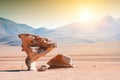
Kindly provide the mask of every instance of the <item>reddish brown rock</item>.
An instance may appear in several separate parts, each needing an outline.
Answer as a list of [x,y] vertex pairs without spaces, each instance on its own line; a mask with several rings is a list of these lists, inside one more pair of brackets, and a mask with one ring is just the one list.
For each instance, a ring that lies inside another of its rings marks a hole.
[[[44,56],[53,49],[57,47],[56,44],[57,43],[52,43],[49,39],[38,36],[33,35],[29,34],[20,34],[18,35],[22,42],[22,46],[20,47],[22,47],[22,51],[25,51],[27,55],[26,60],[25,58],[25,62],[28,68],[28,70],[37,70],[36,67],[36,59],[37,61],[40,57]],[[40,67],[43,68],[45,67]]]
[[69,57],[62,54],[59,54],[57,55],[50,60],[49,60],[47,64],[51,67],[48,68],[66,68],[73,67],[71,63],[72,63],[72,59]]

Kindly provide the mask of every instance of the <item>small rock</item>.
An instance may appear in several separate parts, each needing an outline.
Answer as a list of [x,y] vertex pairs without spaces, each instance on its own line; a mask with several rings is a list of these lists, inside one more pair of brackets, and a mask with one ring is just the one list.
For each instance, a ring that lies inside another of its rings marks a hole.
[[49,67],[45,65],[41,65],[39,69],[38,67],[38,71],[46,71],[48,68]]
[[95,68],[96,66],[97,65],[92,66]]

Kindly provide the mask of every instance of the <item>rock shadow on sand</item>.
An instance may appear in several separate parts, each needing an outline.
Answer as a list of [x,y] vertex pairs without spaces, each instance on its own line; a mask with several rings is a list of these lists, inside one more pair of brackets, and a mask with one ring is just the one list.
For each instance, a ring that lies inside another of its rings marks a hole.
[[0,72],[17,72],[26,71],[28,70],[0,70]]

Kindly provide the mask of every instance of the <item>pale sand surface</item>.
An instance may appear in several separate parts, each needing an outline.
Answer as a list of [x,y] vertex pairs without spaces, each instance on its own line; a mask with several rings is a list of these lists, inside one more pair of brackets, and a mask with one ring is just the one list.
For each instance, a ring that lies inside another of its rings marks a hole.
[[45,57],[39,59],[38,62],[37,66],[39,66],[43,64],[46,64],[48,60],[52,58],[54,56],[59,53],[62,53],[70,56],[73,60],[73,64],[74,68],[68,68],[54,69],[50,69],[46,71],[41,72],[33,71],[26,71],[26,66],[24,62],[26,55],[25,53],[20,51],[21,49],[21,47],[13,47],[0,45],[0,80],[120,80],[120,43],[116,43],[118,42],[114,43],[104,43],[90,44],[72,45],[59,45],[61,46],[57,48],[52,51]]

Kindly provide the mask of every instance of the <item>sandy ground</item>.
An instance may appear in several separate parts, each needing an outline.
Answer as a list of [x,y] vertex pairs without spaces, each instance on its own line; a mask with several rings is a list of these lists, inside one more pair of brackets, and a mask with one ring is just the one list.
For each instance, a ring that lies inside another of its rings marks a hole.
[[68,55],[73,59],[73,62],[74,68],[69,68],[53,69],[49,69],[46,71],[41,72],[33,71],[26,71],[26,66],[24,62],[26,55],[24,52],[21,52],[21,47],[13,47],[0,45],[0,80],[120,80],[120,43],[116,42],[117,43],[104,43],[90,44],[72,45],[61,45],[57,48],[52,51],[45,57],[43,57],[38,60],[37,66],[39,66],[47,63],[48,60],[53,57],[57,54],[60,53]]

